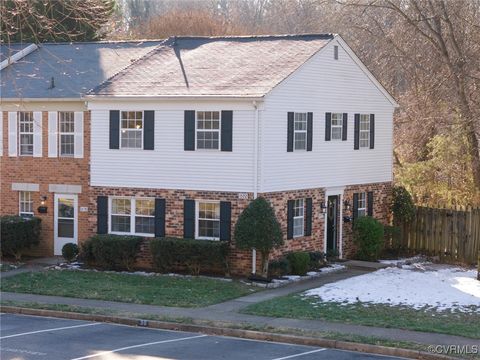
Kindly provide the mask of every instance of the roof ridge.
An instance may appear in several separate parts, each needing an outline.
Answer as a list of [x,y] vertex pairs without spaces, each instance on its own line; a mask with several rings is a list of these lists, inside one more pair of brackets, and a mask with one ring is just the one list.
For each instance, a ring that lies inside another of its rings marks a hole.
[[278,39],[285,38],[310,37],[325,38],[333,38],[338,34],[334,33],[300,33],[296,34],[263,34],[241,35],[230,35],[210,36],[188,35],[180,35],[170,36],[169,39],[186,39],[190,40],[197,39],[250,39],[261,39],[274,38]]
[[[67,45],[98,44],[106,44],[137,43],[160,42],[167,40],[164,38],[162,39],[142,39],[120,40],[110,40],[90,41],[80,42],[82,41],[62,42],[40,42],[34,43],[38,46],[49,45]],[[28,44],[32,44],[32,42],[26,43],[28,42],[14,42],[8,43],[0,42],[0,46],[21,45]]]

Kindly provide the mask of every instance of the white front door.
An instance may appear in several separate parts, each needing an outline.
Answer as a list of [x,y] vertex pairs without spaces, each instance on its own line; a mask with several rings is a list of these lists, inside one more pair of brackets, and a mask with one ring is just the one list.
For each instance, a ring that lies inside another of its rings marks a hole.
[[78,199],[77,195],[67,194],[55,194],[54,209],[54,255],[62,255],[62,247],[68,243],[73,243],[77,244],[78,211],[77,206]]

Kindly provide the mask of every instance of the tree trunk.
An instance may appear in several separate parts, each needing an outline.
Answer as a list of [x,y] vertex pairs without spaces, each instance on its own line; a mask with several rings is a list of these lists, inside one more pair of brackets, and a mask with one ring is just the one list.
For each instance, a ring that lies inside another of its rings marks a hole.
[[268,271],[269,257],[269,253],[263,252],[261,252],[262,271],[262,277],[267,278],[268,278]]
[[479,145],[474,126],[472,120],[468,119],[469,122],[467,126],[467,134],[469,145],[469,150],[471,158],[471,163],[473,175],[474,183],[477,190],[480,190],[480,162]]

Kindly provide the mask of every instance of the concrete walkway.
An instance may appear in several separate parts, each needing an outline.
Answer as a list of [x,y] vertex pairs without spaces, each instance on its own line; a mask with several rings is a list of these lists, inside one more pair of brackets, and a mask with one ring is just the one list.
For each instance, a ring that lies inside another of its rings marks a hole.
[[248,305],[316,287],[329,283],[366,273],[366,270],[352,268],[346,270],[327,274],[321,277],[301,282],[291,284],[281,288],[271,289],[252,294],[222,303],[202,308],[189,308],[167,307],[116,302],[108,301],[81,299],[64,297],[2,292],[1,299],[5,301],[16,301],[45,304],[57,304],[106,309],[139,314],[155,315],[167,319],[189,319],[199,322],[208,322],[261,327],[273,327],[287,329],[341,333],[375,337],[397,341],[407,341],[427,344],[450,345],[465,345],[480,344],[479,340],[462,337],[397,329],[385,328],[348,324],[330,322],[319,320],[307,320],[279,318],[242,314],[238,312]]

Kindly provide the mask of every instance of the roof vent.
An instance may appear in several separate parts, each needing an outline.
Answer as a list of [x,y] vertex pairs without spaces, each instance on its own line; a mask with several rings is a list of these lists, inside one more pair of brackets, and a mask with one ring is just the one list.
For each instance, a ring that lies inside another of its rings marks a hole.
[[49,88],[47,89],[51,89],[55,88],[55,81],[54,77],[51,77],[50,84]]

